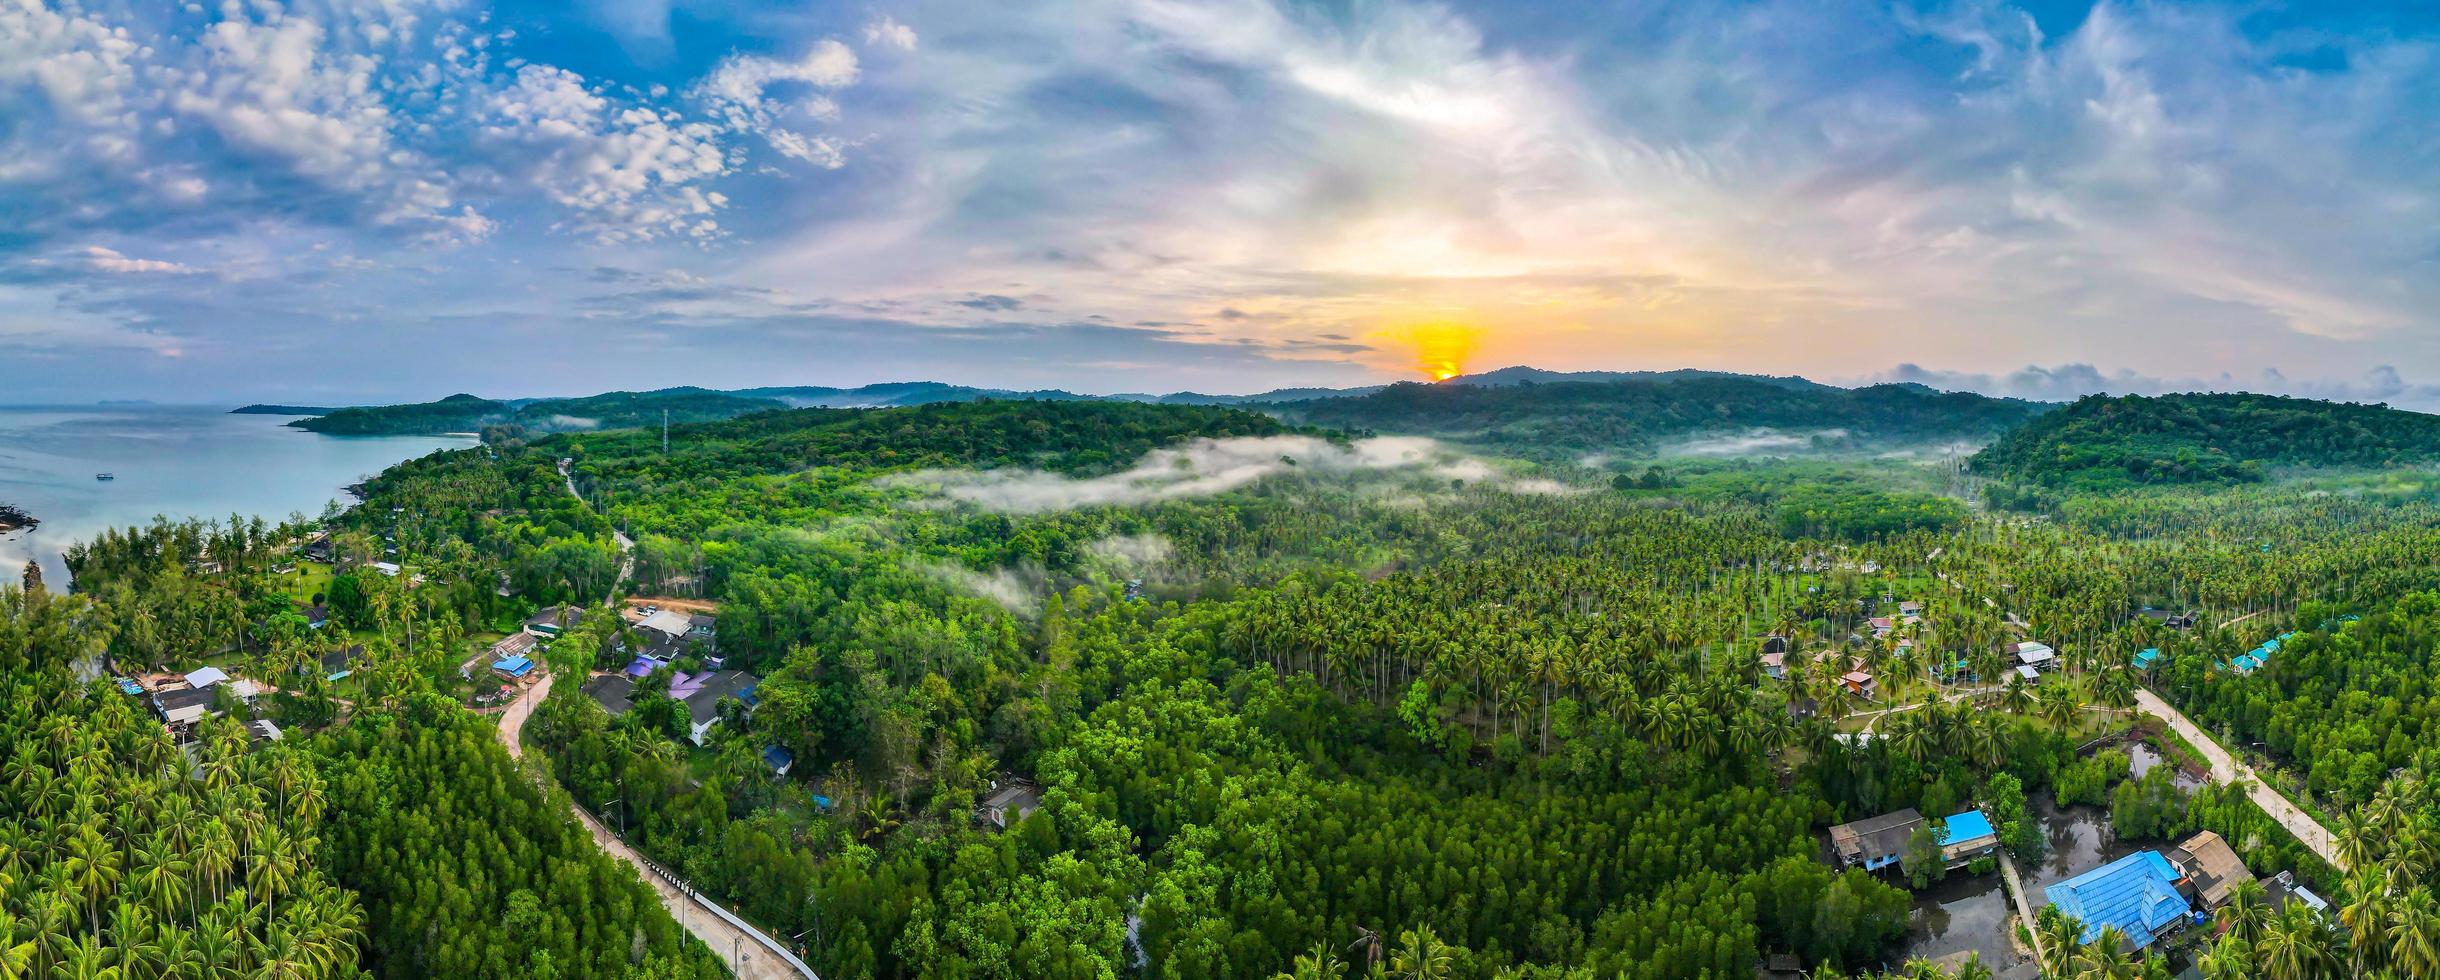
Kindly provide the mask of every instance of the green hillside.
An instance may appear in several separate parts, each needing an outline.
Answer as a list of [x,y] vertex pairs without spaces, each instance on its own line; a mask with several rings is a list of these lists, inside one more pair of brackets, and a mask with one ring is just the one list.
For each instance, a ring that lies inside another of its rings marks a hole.
[[1521,450],[1648,452],[1697,436],[1743,434],[1759,429],[1783,434],[1800,448],[1851,448],[1893,443],[1989,439],[2041,412],[2049,406],[1967,393],[1943,393],[1912,385],[1882,385],[1859,389],[1792,385],[1776,379],[1694,376],[1610,382],[1525,383],[1497,386],[1402,383],[1366,396],[1284,403],[1275,407],[1290,420],[1331,427],[1432,435]]
[[660,425],[665,415],[671,423],[688,423],[726,419],[787,407],[777,400],[739,396],[690,386],[645,392],[611,392],[587,397],[508,402],[461,394],[428,403],[340,409],[321,416],[288,423],[293,427],[334,435],[394,435],[474,432],[491,425],[518,425],[533,433],[604,430]]
[[2339,403],[2257,394],[2177,394],[2160,396],[2091,396],[2035,419],[1978,453],[1971,465],[1984,474],[2045,485],[2100,489],[2131,485],[2250,482],[2260,480],[2268,466],[2376,466],[2440,460],[2440,417],[2374,405]]

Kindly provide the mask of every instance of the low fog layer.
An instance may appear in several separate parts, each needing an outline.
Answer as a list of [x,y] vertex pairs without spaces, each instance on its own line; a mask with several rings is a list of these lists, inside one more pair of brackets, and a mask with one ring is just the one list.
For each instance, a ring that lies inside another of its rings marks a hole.
[[1848,434],[1846,429],[1829,429],[1810,432],[1791,432],[1757,427],[1741,434],[1724,434],[1701,437],[1672,445],[1663,450],[1663,455],[1706,456],[1739,456],[1757,454],[1798,452],[1812,449],[1816,437],[1834,440],[1844,439]]
[[[1243,487],[1267,477],[1293,473],[1328,476],[1397,471],[1472,482],[1498,479],[1498,473],[1485,462],[1451,451],[1431,439],[1412,437],[1383,437],[1358,440],[1344,446],[1310,436],[1273,436],[1199,440],[1151,452],[1127,471],[1102,476],[1079,478],[1033,469],[965,470],[928,470],[893,478],[892,485],[929,487],[948,500],[1007,513],[1037,513],[1095,506],[1138,505],[1168,500],[1208,496]],[[1539,482],[1511,487],[1526,492],[1548,492],[1556,487]]]

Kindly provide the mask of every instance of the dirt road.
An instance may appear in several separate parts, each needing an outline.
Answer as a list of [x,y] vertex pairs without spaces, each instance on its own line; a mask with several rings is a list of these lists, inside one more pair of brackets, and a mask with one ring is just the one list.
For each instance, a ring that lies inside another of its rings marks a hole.
[[[659,874],[602,823],[571,800],[571,809],[604,851],[635,868],[643,880],[652,887],[669,914],[709,946],[740,980],[802,980],[806,976],[764,949],[760,941],[700,904]],[[500,718],[499,738],[513,757],[522,758],[521,732],[534,707],[547,697],[555,678],[547,676],[510,706]]]
[[2256,772],[2236,760],[2213,739],[2189,719],[2148,689],[2138,688],[2136,694],[2139,709],[2169,724],[2176,732],[2205,756],[2210,765],[2212,780],[2222,786],[2243,778],[2251,783],[2250,795],[2257,804],[2319,856],[2341,871],[2348,870],[2337,854],[2331,832],[2262,780]]

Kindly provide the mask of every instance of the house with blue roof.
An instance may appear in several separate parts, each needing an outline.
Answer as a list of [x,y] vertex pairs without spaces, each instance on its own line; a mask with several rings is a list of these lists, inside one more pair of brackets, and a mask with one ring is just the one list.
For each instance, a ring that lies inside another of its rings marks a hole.
[[793,766],[793,753],[784,747],[777,745],[769,745],[762,751],[761,757],[766,766],[772,770],[776,776],[785,776]]
[[2160,659],[2160,651],[2156,648],[2147,648],[2137,652],[2132,661],[2132,665],[2138,669],[2151,669]]
[[521,680],[534,669],[534,663],[530,658],[523,656],[515,656],[495,661],[491,666],[495,672],[510,680]]
[[2084,924],[2080,943],[2093,943],[2105,929],[2116,929],[2127,938],[2129,948],[2138,950],[2190,921],[2191,904],[2186,889],[2191,887],[2185,876],[2159,852],[2146,849],[2045,888],[2045,896],[2054,907]]
[[1978,809],[1971,809],[1945,818],[1941,823],[1936,838],[1946,865],[1954,868],[1995,852],[1999,842],[1994,828],[1985,814]]

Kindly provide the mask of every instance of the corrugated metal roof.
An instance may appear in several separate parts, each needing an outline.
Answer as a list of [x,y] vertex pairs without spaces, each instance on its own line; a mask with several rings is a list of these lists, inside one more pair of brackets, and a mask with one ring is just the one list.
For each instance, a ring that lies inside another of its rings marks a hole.
[[1944,848],[1958,842],[1994,835],[1995,831],[1984,813],[1978,810],[1969,810],[1944,818],[1944,829],[1936,842]]
[[2131,948],[2139,949],[2149,944],[2157,931],[2176,921],[2191,909],[2187,900],[2175,887],[2181,876],[2161,853],[2146,849],[2046,888],[2045,895],[2055,907],[2085,924],[2080,942],[2091,943],[2107,928],[2115,928],[2125,935]]

